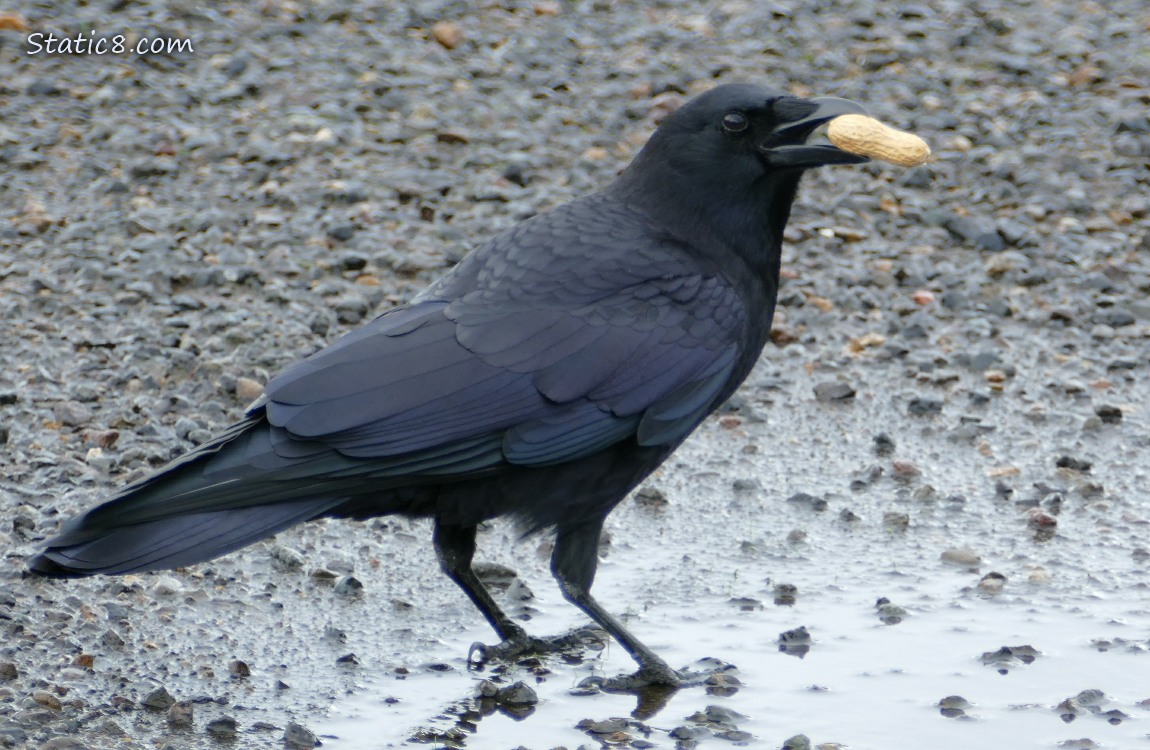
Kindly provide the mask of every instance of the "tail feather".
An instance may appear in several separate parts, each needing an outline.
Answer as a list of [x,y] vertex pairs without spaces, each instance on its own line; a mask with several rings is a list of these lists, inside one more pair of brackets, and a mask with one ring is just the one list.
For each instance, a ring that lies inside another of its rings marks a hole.
[[[85,516],[75,519],[52,541],[47,549],[28,563],[29,570],[40,575],[56,577],[72,577],[96,574],[119,574],[180,567],[208,560],[238,549],[290,527],[323,514],[341,502],[344,498],[327,498],[280,504],[175,516],[123,527],[95,530],[84,527]],[[69,526],[79,532],[77,541],[70,540]]]
[[27,563],[31,572],[46,576],[67,577],[135,572],[185,566],[226,554],[294,525],[324,515],[376,516],[405,510],[395,488],[487,475],[500,469],[503,459],[500,434],[483,436],[405,454],[376,457],[349,457],[318,441],[296,439],[281,428],[272,427],[258,408],[248,418],[148,477],[125,488],[117,496],[64,524],[42,553]]

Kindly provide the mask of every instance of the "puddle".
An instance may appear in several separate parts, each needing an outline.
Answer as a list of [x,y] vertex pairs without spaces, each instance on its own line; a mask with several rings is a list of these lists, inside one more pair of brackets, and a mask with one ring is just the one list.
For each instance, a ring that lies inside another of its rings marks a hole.
[[[728,697],[711,696],[701,688],[682,689],[658,714],[642,721],[651,731],[625,730],[642,747],[677,748],[672,729],[701,726],[686,719],[713,704],[738,712],[744,745],[776,748],[794,734],[861,750],[936,747],[1051,747],[1088,737],[1100,747],[1150,747],[1150,599],[1145,566],[1130,553],[1147,535],[1133,514],[1146,514],[1147,502],[1104,469],[1129,457],[1121,445],[1095,447],[1109,456],[1094,473],[1107,476],[1107,500],[1100,504],[1068,492],[1055,535],[1039,542],[1016,500],[1029,494],[1032,481],[1070,481],[1018,434],[1020,475],[1010,478],[1020,498],[996,497],[982,459],[973,449],[948,443],[929,423],[898,414],[889,403],[863,400],[842,410],[804,405],[782,439],[779,424],[750,422],[727,429],[712,422],[653,481],[671,502],[660,511],[629,501],[608,522],[613,541],[594,588],[608,609],[628,613],[636,634],[677,668],[707,656],[736,664],[742,688]],[[376,673],[313,727],[336,750],[421,746],[409,740],[420,727],[446,731],[457,723],[448,710],[471,696],[481,675],[466,672],[463,657],[471,641],[492,638],[476,616],[465,632],[444,633],[436,654],[453,668],[445,673],[415,670],[403,680]],[[526,669],[509,674],[533,685],[541,701],[525,720],[494,713],[467,727],[461,746],[476,749],[598,747],[601,743],[576,727],[580,720],[630,716],[636,699],[617,695],[572,696],[567,692],[589,673],[613,675],[634,669],[626,653],[617,647],[582,665],[548,663],[551,672],[537,683]],[[531,632],[553,635],[583,624],[578,614],[561,600],[530,541],[518,549],[518,568],[535,594]],[[922,476],[903,482],[891,478],[891,458],[876,458],[871,449],[875,423],[888,425],[898,447],[894,458],[916,465]],[[1055,707],[1088,688],[1102,691],[1107,701],[1066,723]],[[801,658],[779,652],[779,634],[802,626],[811,633],[811,649]],[[977,567],[958,567],[940,560],[942,551],[966,546],[982,557]],[[874,463],[886,472],[863,493],[848,489],[850,478]],[[884,625],[875,606],[881,596],[907,612],[899,624]],[[982,660],[1003,647],[1033,647],[1033,659]],[[775,588],[780,582],[798,587],[794,605],[775,605]],[[1000,593],[987,593],[977,583],[992,570],[1006,577]],[[819,513],[807,503],[784,501],[799,491],[828,501]],[[964,699],[962,714],[948,718],[939,703],[952,695]],[[705,730],[695,741],[715,748],[734,744]],[[495,532],[482,545],[504,543]],[[905,525],[885,513],[906,514]]]

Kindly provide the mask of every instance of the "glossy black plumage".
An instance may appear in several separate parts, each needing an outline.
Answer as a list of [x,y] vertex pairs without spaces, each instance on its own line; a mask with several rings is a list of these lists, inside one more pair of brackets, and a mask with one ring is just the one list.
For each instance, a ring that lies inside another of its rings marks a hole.
[[609,188],[525,221],[481,246],[420,295],[274,377],[242,423],[66,525],[29,567],[44,576],[119,573],[191,564],[233,550],[307,519],[323,516],[368,517],[396,513],[435,518],[435,540],[444,569],[478,605],[507,644],[526,646],[524,632],[501,612],[469,570],[477,523],[511,514],[529,531],[555,529],[554,570],[564,594],[624,644],[641,665],[641,680],[670,682],[676,675],[603,610],[588,593],[595,570],[595,545],[605,515],[739,386],[767,341],[777,288],[781,236],[803,168],[863,161],[831,147],[803,144],[810,131],[832,116],[862,109],[841,99],[801,100],[750,85],[733,85],[701,95],[668,118],[629,168]]

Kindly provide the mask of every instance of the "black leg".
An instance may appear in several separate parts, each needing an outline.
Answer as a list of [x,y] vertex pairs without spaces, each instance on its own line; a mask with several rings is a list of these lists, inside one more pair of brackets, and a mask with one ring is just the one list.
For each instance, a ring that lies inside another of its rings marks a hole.
[[527,641],[526,632],[505,614],[472,569],[472,561],[476,546],[476,527],[448,526],[436,521],[433,539],[441,569],[463,590],[492,626],[503,642]]
[[639,670],[633,677],[612,681],[610,686],[625,689],[653,684],[678,685],[682,683],[681,676],[633,635],[595,600],[590,593],[597,566],[598,547],[602,525],[601,521],[558,529],[551,564],[552,571],[565,598],[579,608],[621,645],[639,665]]

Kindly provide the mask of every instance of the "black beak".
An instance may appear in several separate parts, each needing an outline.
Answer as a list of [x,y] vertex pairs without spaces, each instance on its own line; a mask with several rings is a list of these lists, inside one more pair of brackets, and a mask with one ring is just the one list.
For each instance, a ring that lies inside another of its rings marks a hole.
[[868,115],[864,107],[853,101],[832,97],[822,97],[804,100],[815,108],[797,119],[780,123],[771,134],[767,141],[760,146],[760,152],[773,169],[802,169],[835,164],[856,164],[868,162],[868,158],[844,151],[831,144],[808,144],[804,141],[821,125],[841,115],[850,114]]

